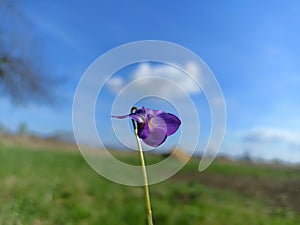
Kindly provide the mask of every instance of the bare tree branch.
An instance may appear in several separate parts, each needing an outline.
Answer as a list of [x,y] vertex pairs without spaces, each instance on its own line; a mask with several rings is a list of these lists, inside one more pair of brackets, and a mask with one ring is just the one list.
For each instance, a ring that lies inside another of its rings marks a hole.
[[31,102],[48,103],[53,100],[53,87],[55,83],[53,79],[41,73],[41,68],[36,65],[41,65],[40,59],[34,59],[33,51],[29,51],[35,48],[36,43],[28,38],[30,34],[30,27],[26,22],[26,17],[19,12],[16,7],[16,3],[14,1],[0,0],[0,13],[2,18],[0,21],[0,97],[3,96],[9,97],[12,102],[21,104],[25,104]]

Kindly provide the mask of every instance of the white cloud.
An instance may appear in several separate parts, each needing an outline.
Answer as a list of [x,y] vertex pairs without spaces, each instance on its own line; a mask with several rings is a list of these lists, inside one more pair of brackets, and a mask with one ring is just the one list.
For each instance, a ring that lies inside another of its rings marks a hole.
[[[201,71],[197,64],[193,62],[188,62],[183,68],[189,75],[178,69],[174,67],[170,66],[166,64],[158,65],[152,65],[149,63],[141,63],[137,68],[130,76],[130,80],[127,84],[131,82],[139,80],[138,84],[135,91],[141,93],[145,90],[156,90],[157,96],[161,96],[173,98],[178,98],[184,97],[185,93],[181,91],[174,90],[174,83],[184,90],[188,94],[196,94],[202,91],[198,85],[202,82],[201,78]],[[115,93],[125,86],[125,81],[122,77],[117,77],[109,80],[108,87]],[[155,78],[159,77],[164,79],[160,82],[156,79],[150,80],[151,77]],[[147,78],[149,79],[142,79]]]
[[[190,62],[185,65],[184,69],[190,74],[190,76],[186,74],[178,69],[171,66],[165,64],[161,65],[153,66],[147,63],[144,63],[140,65],[133,75],[133,79],[138,79],[153,76],[161,77],[170,80],[174,82],[182,88],[189,94],[195,94],[201,91],[196,82],[200,83],[200,70],[195,63]],[[174,96],[177,92],[169,89],[170,86],[163,84],[158,83],[154,83],[144,84],[146,85],[150,85],[154,88],[165,93],[169,93]]]
[[110,79],[109,79],[107,83],[108,86],[110,90],[114,92],[114,93],[118,93],[123,87],[125,82],[121,77],[114,77]]
[[300,148],[300,135],[299,133],[286,130],[271,128],[262,127],[258,127],[251,130],[250,130],[244,134],[243,139],[245,142],[252,143],[264,143],[281,144],[283,143],[291,146],[295,146]]
[[248,153],[251,157],[256,158],[267,160],[271,160],[276,159],[285,162],[300,163],[300,133],[289,130],[279,129],[280,128],[261,127],[257,127],[252,129],[241,132],[235,134],[231,134],[230,140],[225,140],[224,147],[222,152],[233,156],[241,156]]

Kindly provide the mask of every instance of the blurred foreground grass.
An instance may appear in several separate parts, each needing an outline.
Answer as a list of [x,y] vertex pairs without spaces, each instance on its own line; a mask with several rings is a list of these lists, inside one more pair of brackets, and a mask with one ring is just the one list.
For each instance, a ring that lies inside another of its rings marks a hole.
[[[0,225],[16,225],[20,224],[37,225],[74,225],[79,224],[94,225],[127,225],[146,224],[146,218],[143,189],[139,187],[128,187],[113,183],[96,174],[77,152],[42,151],[11,147],[0,146]],[[191,162],[177,175],[165,182],[151,186],[150,191],[155,225],[236,225],[260,225],[281,225],[300,224],[300,217],[296,202],[290,206],[288,197],[276,199],[281,193],[284,182],[293,181],[295,186],[290,188],[292,192],[296,188],[295,196],[300,193],[299,184],[300,176],[298,170],[287,168],[256,167],[246,164],[226,162],[216,162],[204,173],[197,172],[197,162]],[[156,161],[158,156],[147,156],[147,160]],[[129,160],[134,155],[128,154]]]

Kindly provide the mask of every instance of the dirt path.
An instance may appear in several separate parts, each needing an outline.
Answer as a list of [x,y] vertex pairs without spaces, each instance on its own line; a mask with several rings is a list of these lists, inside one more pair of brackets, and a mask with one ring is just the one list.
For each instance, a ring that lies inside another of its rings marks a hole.
[[245,176],[223,175],[215,173],[208,173],[188,172],[180,173],[174,176],[173,179],[184,181],[193,181],[197,180],[201,182],[205,185],[211,187],[221,189],[227,189],[235,191],[243,195],[261,200],[270,206],[275,208],[281,208],[293,210],[300,214],[300,180],[295,178],[291,179],[282,178],[274,179],[268,177],[266,178],[251,176]]

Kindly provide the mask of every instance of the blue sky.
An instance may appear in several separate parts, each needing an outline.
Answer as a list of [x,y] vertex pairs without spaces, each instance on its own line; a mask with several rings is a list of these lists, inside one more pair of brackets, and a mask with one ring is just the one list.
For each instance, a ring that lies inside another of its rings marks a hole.
[[[200,56],[211,69],[218,80],[224,95],[227,107],[227,130],[221,152],[236,156],[248,152],[251,156],[269,159],[277,158],[287,161],[300,162],[300,66],[299,62],[300,54],[300,3],[296,1],[193,1],[186,2],[175,1],[89,1],[69,0],[63,1],[53,0],[38,1],[28,0],[18,2],[19,9],[27,18],[43,55],[43,68],[51,74],[57,74],[66,78],[59,89],[63,104],[54,108],[31,104],[24,108],[11,105],[7,99],[0,97],[0,122],[14,130],[20,122],[26,122],[32,131],[46,134],[59,130],[72,130],[71,112],[73,96],[77,85],[86,68],[98,57],[113,48],[129,42],[143,40],[161,40],[173,42],[188,48]],[[104,97],[109,105],[113,99],[113,95],[108,93]],[[111,136],[104,137],[109,145],[112,140]]]

